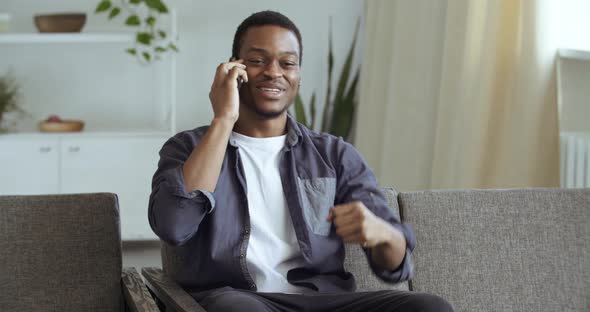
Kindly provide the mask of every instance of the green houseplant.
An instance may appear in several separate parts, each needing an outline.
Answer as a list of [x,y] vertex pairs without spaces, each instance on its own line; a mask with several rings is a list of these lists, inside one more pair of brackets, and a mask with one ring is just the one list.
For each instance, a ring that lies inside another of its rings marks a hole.
[[126,50],[126,52],[137,57],[142,62],[150,63],[151,61],[160,59],[160,55],[168,51],[178,52],[178,49],[174,43],[175,38],[169,38],[168,34],[166,30],[158,26],[158,19],[161,15],[170,13],[167,6],[162,0],[101,0],[98,4],[95,10],[96,14],[108,13],[108,19],[111,20],[120,15],[122,11],[127,15],[124,24],[136,30],[134,46]]
[[3,123],[3,117],[5,113],[17,112],[22,115],[27,114],[23,109],[18,106],[18,101],[20,94],[20,88],[15,79],[11,74],[6,74],[0,77],[0,132],[6,132],[7,130]]
[[[354,113],[357,105],[356,91],[360,73],[359,67],[353,71],[352,65],[359,27],[359,22],[357,22],[352,42],[347,54],[342,70],[339,76],[335,94],[332,97],[332,79],[334,56],[332,44],[332,28],[330,23],[328,60],[328,77],[325,101],[321,123],[318,128],[321,131],[330,133],[337,136],[341,136],[348,141],[350,140],[351,131]],[[316,129],[316,96],[314,90],[309,103],[309,116],[301,97],[298,93],[295,102],[295,119],[311,129]]]

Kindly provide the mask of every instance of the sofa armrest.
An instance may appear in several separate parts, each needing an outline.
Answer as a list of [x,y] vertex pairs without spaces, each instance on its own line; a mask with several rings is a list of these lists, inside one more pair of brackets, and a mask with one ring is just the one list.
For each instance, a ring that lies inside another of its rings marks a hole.
[[161,268],[148,267],[146,268],[142,268],[142,275],[149,290],[155,295],[157,299],[163,303],[167,312],[170,308],[171,311],[186,312],[206,312],[204,308],[198,304],[194,298],[192,297],[173,280],[164,274]]
[[160,311],[152,297],[145,286],[139,274],[135,268],[123,268],[122,272],[121,281],[125,299],[125,303],[128,311],[137,312],[158,312]]

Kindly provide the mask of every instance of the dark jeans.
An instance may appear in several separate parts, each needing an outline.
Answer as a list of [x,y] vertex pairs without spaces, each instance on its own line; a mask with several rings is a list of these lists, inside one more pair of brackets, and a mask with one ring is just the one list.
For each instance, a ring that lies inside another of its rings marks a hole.
[[248,311],[281,312],[304,311],[344,311],[349,312],[360,311],[391,312],[395,311],[404,312],[431,311],[452,312],[453,308],[447,301],[437,296],[423,293],[394,290],[388,290],[368,292],[347,292],[324,294],[294,294],[272,293],[259,293],[246,290],[239,290],[228,287],[221,288],[193,294],[194,298],[209,312]]

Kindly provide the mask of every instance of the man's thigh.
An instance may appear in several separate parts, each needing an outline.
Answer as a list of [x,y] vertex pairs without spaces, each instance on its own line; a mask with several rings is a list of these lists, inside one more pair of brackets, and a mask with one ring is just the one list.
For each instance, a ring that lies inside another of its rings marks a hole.
[[193,296],[209,312],[244,311],[284,312],[305,311],[322,312],[326,311],[357,312],[412,312],[416,311],[425,312],[453,312],[452,307],[447,301],[437,296],[423,293],[393,290],[366,292],[346,292],[326,294],[307,294],[257,293],[245,290],[238,290],[228,287],[210,291]]
[[208,312],[250,311],[273,312],[285,312],[308,311],[304,305],[304,301],[301,301],[302,296],[295,294],[269,293],[258,293],[245,290],[234,289],[230,287],[221,288],[192,295],[202,307]]
[[379,312],[413,312],[417,311],[424,312],[452,312],[453,308],[447,301],[437,296],[424,293],[394,290],[384,290],[382,291],[343,293],[327,294],[305,295],[309,298],[314,298],[314,303],[309,311],[327,311],[366,312],[370,311]]

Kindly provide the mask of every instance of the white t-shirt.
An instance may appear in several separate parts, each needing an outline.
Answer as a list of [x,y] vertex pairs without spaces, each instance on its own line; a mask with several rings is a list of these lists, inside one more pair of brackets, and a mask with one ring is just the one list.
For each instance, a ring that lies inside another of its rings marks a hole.
[[253,278],[259,292],[271,292],[298,293],[309,292],[308,288],[291,285],[286,278],[287,273],[290,269],[304,266],[304,261],[299,247],[283,190],[279,169],[279,163],[286,140],[286,135],[267,138],[252,138],[232,131],[230,139],[238,146],[239,153],[243,166],[247,187],[248,208],[250,217],[251,231],[247,252],[248,269]]

